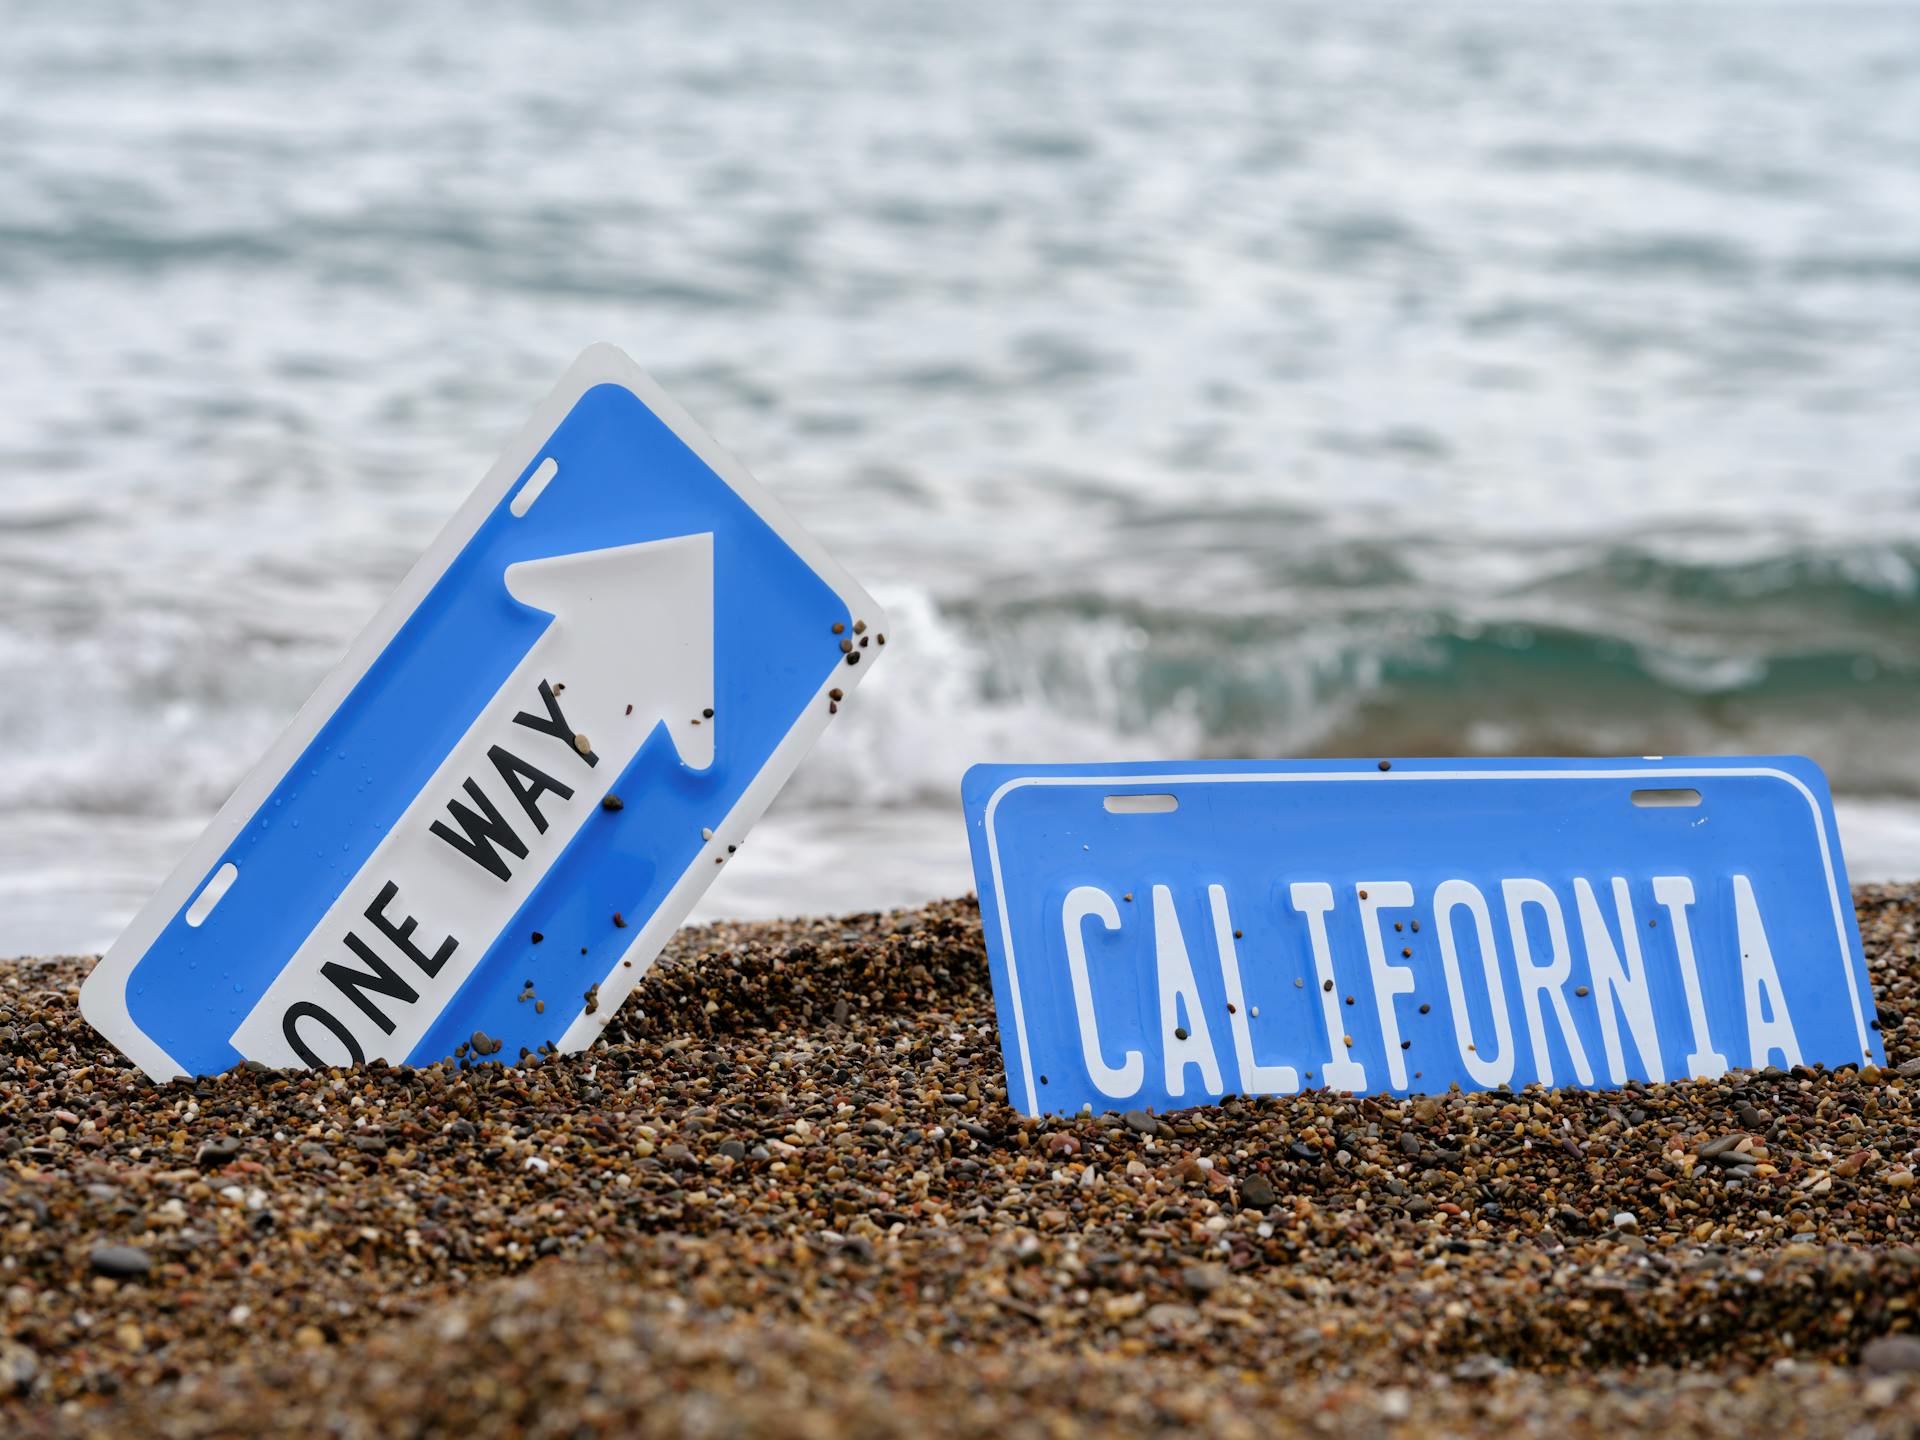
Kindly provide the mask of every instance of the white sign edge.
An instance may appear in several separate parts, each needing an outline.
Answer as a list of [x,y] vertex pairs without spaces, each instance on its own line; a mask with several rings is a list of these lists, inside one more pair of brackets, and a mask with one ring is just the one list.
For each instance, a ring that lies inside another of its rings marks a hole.
[[[872,632],[885,632],[886,616],[867,593],[748,471],[622,350],[605,341],[585,348],[511,439],[492,465],[261,759],[248,770],[213,819],[86,977],[79,996],[81,1014],[98,1032],[157,1082],[190,1073],[134,1023],[125,998],[128,978],[155,941],[206,881],[242,830],[508,492],[519,482],[561,422],[589,390],[611,382],[629,390],[770,527]],[[688,868],[600,983],[601,1004],[594,1015],[581,1014],[563,1034],[561,1048],[574,1051],[592,1042],[724,866],[704,862],[740,842],[826,727],[826,690],[855,688],[868,667],[837,665],[714,833],[714,839]]]

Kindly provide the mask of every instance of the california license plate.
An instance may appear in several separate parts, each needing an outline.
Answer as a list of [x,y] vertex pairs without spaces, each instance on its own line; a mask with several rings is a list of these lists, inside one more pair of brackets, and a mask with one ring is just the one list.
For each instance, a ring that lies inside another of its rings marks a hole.
[[1232,1094],[1285,1094],[1316,1086],[1361,1093],[1625,1083],[1716,1076],[1732,1068],[1885,1061],[1827,787],[1819,768],[1800,758],[1616,760],[1393,760],[974,767],[963,788],[1011,1103],[1029,1114],[1195,1106]]

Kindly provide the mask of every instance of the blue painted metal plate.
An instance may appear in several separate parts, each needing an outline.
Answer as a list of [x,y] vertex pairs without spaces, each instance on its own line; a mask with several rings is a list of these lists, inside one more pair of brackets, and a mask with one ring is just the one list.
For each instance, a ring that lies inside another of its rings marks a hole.
[[1770,1064],[1885,1062],[1827,787],[1819,768],[1802,758],[1320,761],[973,767],[962,786],[1012,1105],[1030,1114],[1194,1106],[1222,1097],[1325,1087],[1368,1093],[1672,1080]]
[[88,979],[80,1000],[88,1019],[154,1077],[219,1071],[246,1057],[277,1065],[439,1060],[472,1043],[482,1056],[590,1044],[878,653],[885,621],[871,600],[726,453],[619,350],[596,345],[581,356],[295,720]]

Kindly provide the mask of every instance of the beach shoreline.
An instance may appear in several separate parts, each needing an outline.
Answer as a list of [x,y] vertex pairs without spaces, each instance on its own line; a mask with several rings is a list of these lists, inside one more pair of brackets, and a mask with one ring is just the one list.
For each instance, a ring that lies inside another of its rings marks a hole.
[[1920,884],[1855,889],[1889,1067],[1763,1073],[1612,1091],[1361,1098],[1314,1092],[1170,1114],[1025,1120],[1008,1109],[976,907],[970,899],[842,918],[705,925],[681,931],[593,1051],[522,1066],[232,1074],[154,1087],[92,1034],[73,1005],[85,958],[0,962],[0,1428],[21,1435],[427,1434],[1052,1435],[1204,1429],[1226,1435],[1443,1433],[1906,1434],[1920,1418],[1920,1228],[1913,1177],[1920,1126]]

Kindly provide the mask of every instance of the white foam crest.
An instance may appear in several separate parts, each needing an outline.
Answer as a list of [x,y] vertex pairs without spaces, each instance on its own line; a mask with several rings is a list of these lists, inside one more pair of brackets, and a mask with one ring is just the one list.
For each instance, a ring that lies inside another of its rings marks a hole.
[[[954,801],[965,769],[979,762],[1120,760],[1192,752],[1203,740],[1197,722],[1180,710],[1162,713],[1145,732],[1134,732],[1114,722],[1121,698],[1116,692],[1090,706],[1064,707],[1028,687],[994,696],[992,653],[970,636],[965,622],[944,613],[927,591],[880,587],[875,595],[890,613],[887,642],[876,672],[843,707],[843,712],[790,785],[782,807],[907,806]],[[1070,642],[1088,650],[1084,673],[1112,687],[1110,658],[1098,652],[1127,642],[1112,635],[1112,627],[1089,625],[1075,629]]]

